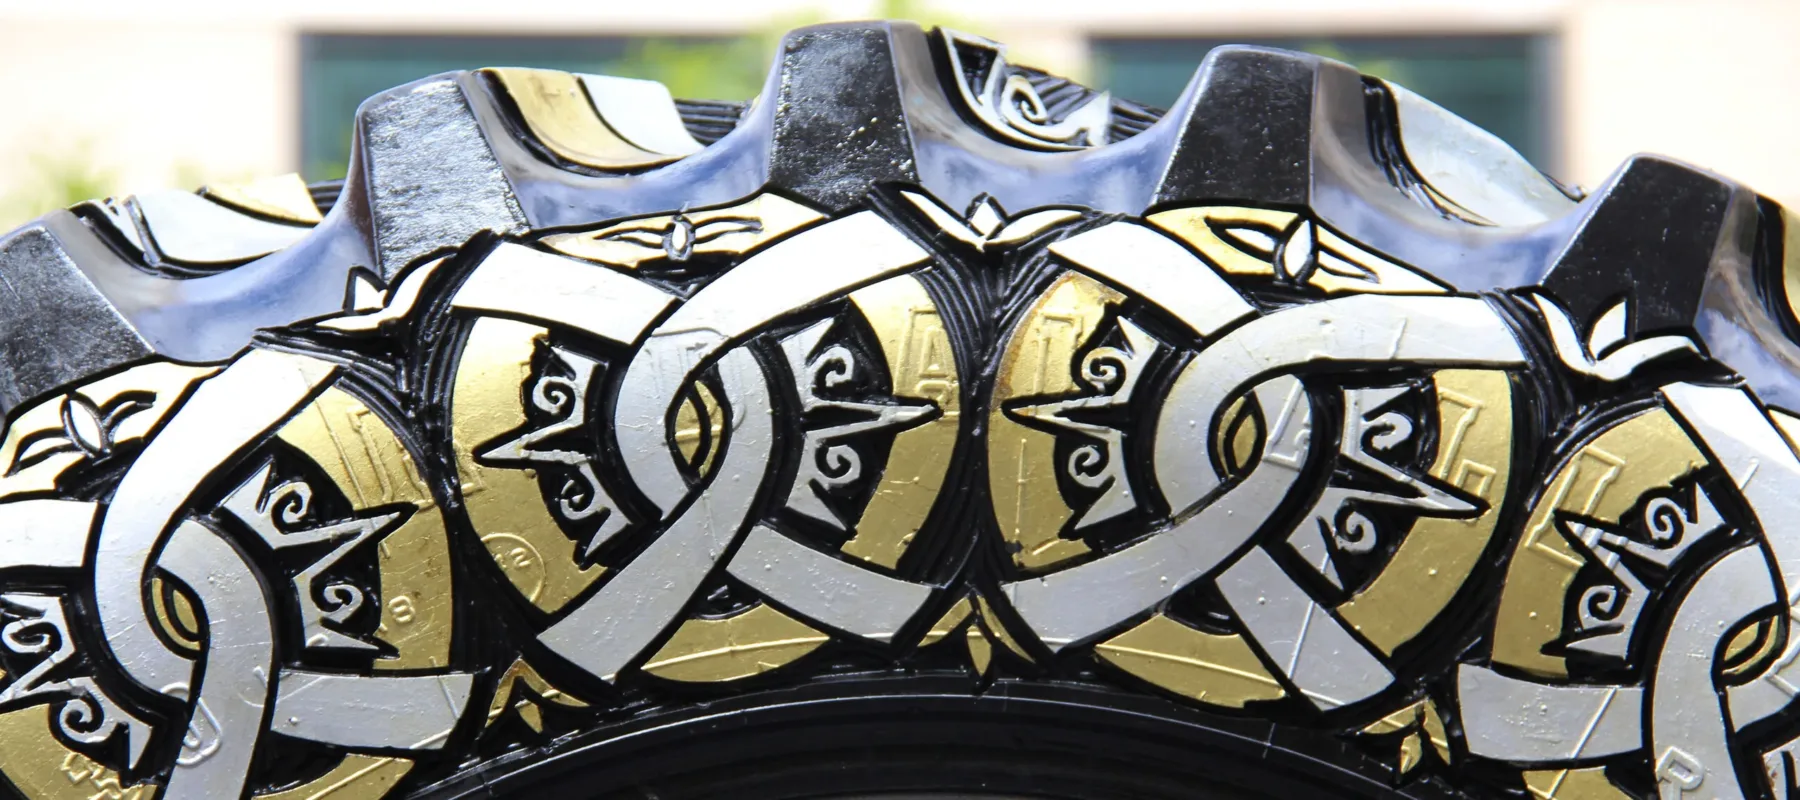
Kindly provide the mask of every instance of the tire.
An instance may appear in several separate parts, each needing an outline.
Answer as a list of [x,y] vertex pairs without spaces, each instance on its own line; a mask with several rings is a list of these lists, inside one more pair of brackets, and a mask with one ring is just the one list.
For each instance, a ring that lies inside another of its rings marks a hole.
[[672,101],[658,84],[512,68],[440,75],[372,97],[361,107],[347,180],[306,188],[297,179],[97,201],[47,215],[0,239],[0,668],[0,771],[22,797],[391,797],[1706,798],[1797,796],[1794,599],[1800,540],[1799,246],[1785,209],[1729,180],[1657,156],[1635,156],[1590,195],[1556,184],[1491,136],[1403,89],[1311,55],[1245,47],[1214,50],[1174,110],[1145,108],[1006,61],[1002,45],[954,32],[859,22],[790,33],[758,103]]

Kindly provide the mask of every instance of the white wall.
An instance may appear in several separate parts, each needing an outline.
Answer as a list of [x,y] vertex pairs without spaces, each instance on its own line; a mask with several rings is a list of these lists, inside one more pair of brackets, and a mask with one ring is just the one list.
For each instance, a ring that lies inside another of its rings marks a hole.
[[1600,182],[1624,158],[1636,152],[1658,152],[1726,174],[1786,203],[1800,204],[1800,22],[1800,2],[1791,0],[1595,0],[1574,5],[1563,28],[1566,160],[1575,179],[1590,185]]
[[296,39],[282,26],[251,23],[210,23],[190,19],[155,26],[99,20],[0,20],[0,196],[8,186],[27,186],[34,178],[33,158],[89,158],[98,170],[114,173],[122,186],[158,187],[181,178],[232,178],[291,168],[297,132],[295,95]]

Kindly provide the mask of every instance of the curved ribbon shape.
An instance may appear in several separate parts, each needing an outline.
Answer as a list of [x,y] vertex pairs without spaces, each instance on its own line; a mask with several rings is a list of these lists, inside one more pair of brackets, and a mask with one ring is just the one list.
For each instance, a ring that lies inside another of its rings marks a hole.
[[734,341],[774,320],[778,316],[925,262],[929,254],[873,211],[864,211],[805,230],[754,255],[707,286],[654,329],[624,371],[614,415],[615,434],[622,452],[635,455],[624,464],[636,485],[666,516],[690,493],[665,438],[666,419],[680,392],[692,381],[697,370]]

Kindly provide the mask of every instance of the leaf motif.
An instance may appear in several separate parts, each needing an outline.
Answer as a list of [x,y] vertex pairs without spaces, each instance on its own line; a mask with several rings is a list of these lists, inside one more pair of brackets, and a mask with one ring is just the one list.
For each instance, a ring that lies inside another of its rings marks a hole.
[[601,241],[621,242],[646,248],[659,250],[663,249],[666,235],[664,229],[660,227],[656,229],[644,228],[636,228],[614,231],[596,238]]
[[763,228],[760,222],[753,219],[738,217],[726,217],[705,221],[695,227],[694,236],[694,245],[703,244],[727,235],[743,233],[761,233]]
[[1372,269],[1340,256],[1336,253],[1329,250],[1320,252],[1317,263],[1319,269],[1330,274],[1345,278],[1375,283],[1380,283],[1378,274]]
[[1262,258],[1273,258],[1274,254],[1279,248],[1279,243],[1274,236],[1262,230],[1250,227],[1220,226],[1218,231],[1227,242],[1242,250]]
[[60,430],[46,430],[34,433],[21,444],[18,453],[5,474],[9,475],[15,474],[57,454],[79,450]]
[[79,393],[73,393],[65,397],[61,413],[64,429],[70,441],[79,447],[91,457],[96,458],[106,455],[110,449],[110,439],[100,412],[92,402]]
[[694,224],[684,215],[677,215],[666,230],[662,246],[671,261],[684,261],[691,255],[694,242]]
[[110,443],[116,436],[119,425],[127,418],[153,407],[155,394],[148,392],[128,392],[121,395],[108,404],[104,411],[102,422]]
[[1405,735],[1400,745],[1398,770],[1401,775],[1407,775],[1420,763],[1423,752],[1423,743],[1419,734],[1416,732]]
[[1600,359],[1626,339],[1628,315],[1626,301],[1622,300],[1604,312],[1594,324],[1587,343],[1590,354]]
[[1294,283],[1305,283],[1317,265],[1316,241],[1312,224],[1309,220],[1303,220],[1294,229],[1280,249],[1275,264],[1278,277],[1284,278]]

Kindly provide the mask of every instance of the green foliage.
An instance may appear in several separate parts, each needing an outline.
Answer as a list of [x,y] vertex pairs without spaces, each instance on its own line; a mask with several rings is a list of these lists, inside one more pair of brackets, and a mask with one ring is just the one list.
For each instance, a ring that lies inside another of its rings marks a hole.
[[[786,31],[826,21],[825,14],[814,9],[771,19],[762,29],[743,37],[719,41],[700,41],[649,37],[632,45],[623,59],[608,66],[610,74],[660,81],[678,98],[734,100],[748,100],[760,92],[771,62]],[[931,9],[918,0],[881,0],[873,14],[877,18],[912,21],[926,28],[943,26],[971,32],[977,32],[963,19]]]
[[664,39],[647,39],[633,44],[625,59],[613,65],[611,71],[618,76],[655,80],[664,84],[675,98],[746,100],[760,92],[769,50],[758,40],[745,38],[720,42],[698,42]]
[[91,155],[91,146],[81,143],[55,154],[38,153],[27,158],[30,168],[27,178],[0,199],[0,230],[9,230],[26,221],[53,210],[84,201],[107,196],[115,191],[118,178],[116,170],[101,164]]

